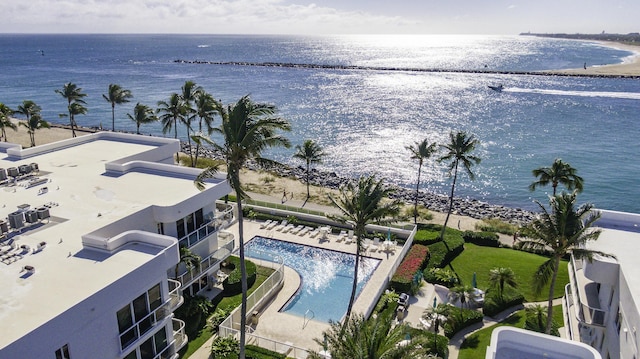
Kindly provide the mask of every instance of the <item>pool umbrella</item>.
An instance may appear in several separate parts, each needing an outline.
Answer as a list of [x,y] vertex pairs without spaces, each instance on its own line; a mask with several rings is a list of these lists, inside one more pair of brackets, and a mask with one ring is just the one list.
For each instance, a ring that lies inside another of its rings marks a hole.
[[434,297],[433,305],[434,309],[437,305],[437,297]]
[[388,228],[387,237],[387,241],[391,241],[391,233],[390,228]]
[[477,288],[476,272],[473,272],[472,282],[472,286],[473,288]]

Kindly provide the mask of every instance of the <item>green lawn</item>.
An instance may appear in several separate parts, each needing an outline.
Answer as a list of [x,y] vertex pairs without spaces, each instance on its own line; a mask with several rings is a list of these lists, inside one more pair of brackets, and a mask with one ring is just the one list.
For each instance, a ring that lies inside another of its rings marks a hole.
[[[525,310],[520,310],[512,315],[502,322],[480,330],[468,336],[462,344],[460,349],[458,359],[468,359],[483,358],[485,357],[486,349],[489,345],[492,331],[498,327],[503,326],[509,326],[523,328],[525,321]],[[561,305],[553,306],[553,319],[561,326],[563,326],[563,318]]]
[[[531,285],[532,277],[538,266],[548,259],[545,257],[521,251],[514,250],[506,248],[498,248],[478,246],[470,243],[465,243],[465,249],[458,257],[453,260],[451,264],[462,280],[466,284],[471,284],[473,273],[476,272],[478,288],[485,289],[489,286],[488,278],[490,269],[497,267],[508,267],[512,269],[516,275],[518,286],[518,290],[524,295],[527,302],[545,301],[548,297],[548,286],[544,289],[540,295],[535,295]],[[554,289],[555,299],[564,295],[564,287],[569,281],[567,261],[561,261],[557,281]]]
[[[181,359],[185,359],[191,356],[202,345],[210,338],[212,337],[214,333],[208,325],[199,332],[199,335],[195,338],[190,338],[185,351],[185,349],[181,350],[182,355],[180,357]],[[255,283],[248,291],[248,296],[259,287],[274,271],[273,269],[259,266],[257,266],[257,274]],[[216,307],[225,307],[229,306],[235,308],[241,304],[241,294],[229,297],[224,297]],[[215,309],[210,312],[213,313]]]

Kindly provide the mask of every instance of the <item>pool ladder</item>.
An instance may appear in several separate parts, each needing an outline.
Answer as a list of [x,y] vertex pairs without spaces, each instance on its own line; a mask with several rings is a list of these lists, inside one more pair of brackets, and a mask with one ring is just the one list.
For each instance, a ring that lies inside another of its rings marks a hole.
[[[304,329],[310,320],[314,318],[315,316],[314,312],[310,309],[307,309],[304,315],[303,326],[302,328]],[[308,318],[307,315],[310,313],[311,314]]]

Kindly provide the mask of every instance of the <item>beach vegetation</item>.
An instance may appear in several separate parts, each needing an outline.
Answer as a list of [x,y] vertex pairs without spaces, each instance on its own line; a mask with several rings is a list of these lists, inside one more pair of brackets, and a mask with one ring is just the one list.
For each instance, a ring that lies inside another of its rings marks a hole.
[[6,130],[8,128],[17,131],[18,129],[17,125],[11,121],[11,117],[14,112],[11,108],[3,103],[0,103],[0,141],[4,140],[4,142],[8,142]]
[[418,212],[418,205],[420,184],[420,180],[421,172],[424,161],[428,159],[435,153],[437,149],[437,145],[435,142],[431,143],[425,137],[425,139],[412,145],[405,147],[411,152],[411,159],[418,161],[418,172],[416,184],[416,190],[415,194],[413,216],[414,220],[414,224],[417,224]]
[[32,133],[36,130],[32,130],[32,123],[31,119],[35,116],[37,118],[36,123],[42,119],[40,117],[41,107],[31,100],[24,100],[22,104],[18,106],[15,112],[16,113],[24,115],[26,118],[26,122],[20,124],[27,128],[29,133],[31,146],[35,146],[35,140]]
[[[196,101],[198,92],[204,90],[193,81],[187,80],[181,88],[181,92],[179,96],[181,102],[184,107],[185,113],[181,121],[185,125],[187,133],[188,148],[189,148],[190,167],[195,167],[195,157],[196,153],[192,149],[191,143],[192,139],[191,131],[192,131],[191,123],[197,115],[196,109],[194,109],[192,103]],[[197,147],[199,147],[200,143],[197,143]]]
[[500,233],[508,235],[513,235],[519,230],[519,226],[497,218],[484,218],[475,224],[475,229],[479,231]]
[[138,102],[134,107],[133,111],[133,115],[127,113],[128,118],[136,123],[136,133],[140,135],[140,126],[143,124],[149,124],[158,121],[158,117],[154,113],[153,109],[146,105],[142,104]]
[[[87,108],[84,106],[86,103],[84,99],[87,95],[86,93],[82,92],[82,88],[79,87],[75,84],[70,82],[63,85],[62,89],[56,89],[55,92],[61,95],[65,99],[67,100],[68,117],[69,117],[72,134],[72,137],[77,137],[75,130],[77,128],[77,124],[75,120],[75,116],[81,114],[86,114]],[[62,114],[61,117],[65,117]]]
[[[175,139],[178,138],[177,128],[179,123],[185,123],[185,119],[187,114],[187,108],[181,99],[180,95],[176,93],[172,93],[167,101],[160,101],[157,103],[158,107],[156,111],[159,116],[158,117],[162,124],[162,132],[165,134],[173,129]],[[179,153],[176,153],[177,160],[179,163]]]
[[[275,115],[278,109],[272,105],[253,102],[247,94],[222,112],[222,123],[219,127],[213,128],[213,132],[220,134],[224,140],[224,144],[218,144],[204,137],[200,137],[223,154],[227,169],[227,179],[237,198],[238,213],[243,213],[243,200],[249,197],[242,185],[240,173],[250,158],[260,164],[272,164],[276,162],[262,157],[262,152],[269,147],[290,147],[290,143],[287,138],[279,134],[279,131],[289,131],[291,127],[288,121]],[[240,314],[240,335],[239,342],[240,350],[239,355],[240,359],[245,359],[247,295],[247,271],[245,263],[243,218],[241,214],[238,218],[238,240],[240,263],[242,299]],[[195,184],[199,190],[205,190],[205,180],[214,177],[219,171],[219,166],[206,168],[195,180]]]
[[322,147],[316,142],[309,139],[304,141],[303,145],[296,145],[296,151],[292,157],[305,162],[306,166],[306,183],[307,195],[304,203],[310,199],[310,170],[311,165],[316,164],[320,164],[325,154]]
[[558,157],[550,167],[542,167],[532,170],[532,175],[538,179],[529,186],[529,191],[534,191],[537,187],[551,185],[553,189],[553,196],[556,196],[557,188],[559,184],[565,186],[567,190],[571,191],[575,189],[578,192],[582,192],[584,182],[583,178],[577,175],[577,170],[568,163],[562,161]]
[[216,115],[222,117],[222,104],[214,98],[211,94],[206,92],[203,88],[198,88],[194,95],[195,114],[198,118],[198,131],[194,137],[194,140],[196,144],[196,148],[195,155],[191,155],[192,161],[192,167],[197,167],[198,161],[199,152],[203,142],[195,139],[199,136],[209,136],[213,130],[213,123]]
[[365,238],[367,233],[366,226],[372,223],[386,225],[397,221],[396,217],[400,212],[401,200],[388,200],[389,196],[393,193],[393,189],[385,185],[383,179],[378,180],[374,175],[362,177],[357,182],[351,181],[340,188],[339,194],[336,199],[333,195],[328,196],[333,205],[339,209],[341,215],[330,217],[340,222],[349,224],[353,228],[356,239],[356,253],[352,289],[346,314],[347,321],[349,319],[355,298],[358,279],[358,271]]
[[50,126],[47,121],[43,120],[40,113],[35,113],[31,115],[29,120],[25,122],[20,122],[19,124],[27,129],[30,139],[31,147],[36,146],[35,135],[36,130],[44,128],[49,128]]
[[115,106],[118,105],[130,102],[130,100],[133,96],[130,90],[124,89],[120,85],[116,84],[109,84],[107,94],[102,95],[105,100],[111,104],[112,116],[112,131],[115,131]]
[[593,205],[588,203],[577,207],[577,189],[570,193],[563,193],[550,197],[549,209],[536,200],[541,212],[537,218],[530,223],[528,232],[531,236],[524,239],[520,244],[523,248],[530,248],[537,249],[546,248],[551,250],[551,257],[539,266],[534,273],[532,284],[536,293],[541,293],[548,284],[548,308],[547,321],[545,333],[549,334],[552,328],[552,303],[555,296],[554,292],[560,267],[560,260],[569,253],[578,259],[586,258],[590,260],[594,255],[611,256],[602,252],[585,248],[586,242],[598,240],[601,230],[591,228],[600,217],[600,212],[592,211]]
[[459,131],[455,133],[451,132],[449,135],[449,143],[439,146],[446,151],[439,159],[439,162],[449,161],[448,170],[449,168],[449,176],[453,178],[452,183],[447,214],[444,222],[439,239],[444,242],[445,230],[453,208],[454,193],[460,166],[468,176],[470,180],[474,180],[475,176],[471,169],[472,166],[481,162],[480,158],[472,154],[479,142],[473,134],[469,134],[463,131]]

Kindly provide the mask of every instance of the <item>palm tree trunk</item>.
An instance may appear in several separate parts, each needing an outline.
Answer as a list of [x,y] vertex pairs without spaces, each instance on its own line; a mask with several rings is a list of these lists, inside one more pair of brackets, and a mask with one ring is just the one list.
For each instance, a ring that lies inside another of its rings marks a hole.
[[422,164],[420,163],[418,171],[418,175],[416,187],[415,201],[414,204],[414,224],[417,224],[417,209],[419,193],[419,189],[421,172],[421,168]]
[[307,193],[307,201],[310,197],[310,191],[309,187],[310,173],[309,175],[310,167],[310,163],[308,159],[307,161],[306,175]]
[[[174,117],[174,138],[177,139],[177,118]],[[179,150],[176,154],[176,159],[178,164],[180,164],[179,155]]]
[[238,215],[239,247],[240,268],[241,274],[241,282],[242,294],[241,307],[240,330],[240,337],[239,344],[240,348],[239,359],[245,359],[246,328],[247,298],[248,285],[247,284],[247,277],[245,261],[244,241],[243,232],[242,198],[238,190],[236,190],[237,206]]
[[116,131],[115,130],[115,105],[116,104],[112,103],[112,132]]
[[452,185],[451,189],[450,198],[449,208],[445,220],[440,236],[440,241],[441,239],[447,248],[447,252],[449,249],[445,241],[444,240],[444,236],[447,225],[450,215],[452,211],[453,205],[454,191],[457,178],[457,173],[458,161],[456,161],[454,169],[454,176]]
[[357,244],[357,248],[355,262],[354,273],[354,277],[352,285],[352,289],[348,306],[347,311],[345,317],[344,323],[347,323],[351,313],[354,304],[356,291],[357,290],[358,272],[360,257],[362,242],[362,238],[358,233],[356,242]]
[[550,334],[551,330],[552,322],[554,291],[555,286],[559,267],[560,257],[556,256],[554,259],[554,264],[553,273],[550,284],[548,301],[547,316],[547,320],[545,332],[546,334]]

